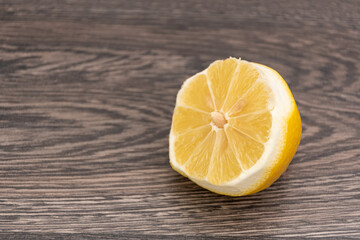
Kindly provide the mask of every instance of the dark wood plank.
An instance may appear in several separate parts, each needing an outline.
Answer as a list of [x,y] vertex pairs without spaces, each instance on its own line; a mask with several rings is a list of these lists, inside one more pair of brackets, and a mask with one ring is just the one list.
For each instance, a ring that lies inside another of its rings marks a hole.
[[[181,1],[34,1],[0,1],[0,239],[176,239],[279,238],[322,238],[331,239],[360,238],[360,25],[360,5],[358,1]],[[236,198],[217,195],[200,188],[172,170],[168,163],[168,134],[177,91],[186,78],[203,69],[211,62],[229,56],[239,57],[271,66],[283,75],[293,92],[301,113],[303,124],[303,136],[298,152],[286,173],[271,188],[251,196]]]

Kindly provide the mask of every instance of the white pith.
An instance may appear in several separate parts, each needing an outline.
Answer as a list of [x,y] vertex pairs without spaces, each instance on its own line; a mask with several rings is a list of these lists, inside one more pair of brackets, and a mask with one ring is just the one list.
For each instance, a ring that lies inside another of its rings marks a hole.
[[[258,71],[260,75],[258,81],[264,81],[265,84],[269,86],[272,91],[273,97],[273,107],[271,111],[272,119],[272,126],[270,131],[269,140],[264,144],[265,148],[264,152],[258,161],[249,169],[241,173],[238,177],[227,183],[219,185],[215,185],[207,181],[207,177],[204,179],[195,179],[185,173],[185,165],[179,165],[176,160],[174,150],[175,137],[171,131],[169,139],[170,154],[170,161],[173,167],[185,175],[199,185],[215,192],[232,195],[243,195],[249,193],[261,184],[270,169],[276,162],[283,147],[284,124],[293,110],[292,100],[293,102],[292,96],[289,94],[286,83],[278,76],[276,72],[260,64],[250,62]],[[200,74],[206,74],[207,69],[186,80],[178,94],[177,101],[178,102],[181,95],[187,84],[196,76]],[[215,131],[220,130],[213,124],[211,124]],[[225,130],[229,124],[225,124],[224,128]],[[240,59],[237,61],[245,61]]]

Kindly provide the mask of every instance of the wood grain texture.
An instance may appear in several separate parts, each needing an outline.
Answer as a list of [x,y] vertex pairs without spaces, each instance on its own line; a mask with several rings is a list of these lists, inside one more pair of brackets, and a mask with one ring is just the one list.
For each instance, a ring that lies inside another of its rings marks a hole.
[[[0,239],[174,239],[289,238],[360,239],[360,5],[358,1],[288,1],[282,0],[228,1],[103,1],[91,0],[48,1],[0,0]],[[255,195],[239,198],[216,195],[199,187],[172,170],[168,163],[168,136],[176,93],[186,78],[203,69],[214,60],[229,56],[239,57],[267,65],[279,71],[288,83],[296,99],[303,120],[303,134],[299,149],[288,170],[273,186]]]

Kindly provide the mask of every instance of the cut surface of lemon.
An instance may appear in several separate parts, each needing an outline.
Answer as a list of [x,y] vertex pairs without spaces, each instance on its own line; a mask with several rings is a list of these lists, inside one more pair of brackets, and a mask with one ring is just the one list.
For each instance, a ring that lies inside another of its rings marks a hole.
[[170,165],[177,171],[199,185],[211,191],[221,194],[235,196],[247,195],[263,190],[272,184],[286,170],[298,147],[301,135],[301,119],[294,99],[286,83],[276,71],[263,65],[234,58],[215,61],[208,68],[186,80],[178,93],[174,110],[169,140]]

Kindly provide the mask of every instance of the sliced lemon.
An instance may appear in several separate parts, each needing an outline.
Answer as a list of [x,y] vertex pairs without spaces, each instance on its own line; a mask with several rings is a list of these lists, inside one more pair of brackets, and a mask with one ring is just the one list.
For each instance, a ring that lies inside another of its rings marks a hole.
[[170,149],[169,153],[171,166],[177,171],[199,185],[211,191],[221,194],[235,196],[247,195],[263,190],[272,184],[286,170],[298,147],[301,135],[301,119],[294,99],[286,83],[276,71],[263,65],[234,58],[216,61],[203,71],[186,80],[178,93],[174,111],[169,141]]

